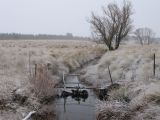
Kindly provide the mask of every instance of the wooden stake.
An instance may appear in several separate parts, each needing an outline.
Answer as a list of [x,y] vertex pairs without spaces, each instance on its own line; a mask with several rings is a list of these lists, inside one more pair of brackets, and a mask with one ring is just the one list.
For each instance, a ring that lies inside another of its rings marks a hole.
[[110,75],[111,84],[113,84],[113,82],[110,70],[109,66],[108,65],[109,77]]
[[64,86],[64,90],[66,90],[65,79],[65,75],[63,71],[63,80]]
[[35,64],[35,78],[37,75],[37,64]]
[[29,76],[31,80],[31,55],[29,50]]
[[155,77],[155,67],[156,69],[155,60],[155,54],[154,52],[153,61],[153,73]]

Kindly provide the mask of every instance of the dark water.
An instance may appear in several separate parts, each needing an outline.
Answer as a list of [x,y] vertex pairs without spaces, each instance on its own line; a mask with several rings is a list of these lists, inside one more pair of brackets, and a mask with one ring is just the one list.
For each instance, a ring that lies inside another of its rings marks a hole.
[[[92,90],[87,90],[89,95],[87,99],[79,98],[72,98],[71,96],[64,98],[57,99],[55,105],[56,105],[56,109],[57,120],[96,120],[95,111],[95,103],[96,97],[93,92]],[[78,80],[77,76],[70,76],[66,78],[66,86],[71,87],[77,86],[77,84],[72,84],[72,82],[78,82]],[[65,89],[59,89],[59,95],[63,90]],[[71,91],[71,89],[67,89],[67,91]],[[83,85],[79,84],[81,85],[79,86],[85,86]],[[70,84],[67,84],[68,83]]]

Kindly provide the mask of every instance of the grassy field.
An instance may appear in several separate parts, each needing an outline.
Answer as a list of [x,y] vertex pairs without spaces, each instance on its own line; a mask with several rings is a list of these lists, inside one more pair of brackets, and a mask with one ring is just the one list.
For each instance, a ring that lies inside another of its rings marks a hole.
[[[97,115],[100,120],[117,120],[115,119],[122,120],[151,120],[149,119],[160,120],[160,105],[159,107],[160,96],[160,45],[158,44],[140,46],[142,45],[131,44],[133,45],[122,45],[119,49],[115,51],[107,52],[100,60],[96,65],[90,66],[84,70],[84,76],[82,77],[84,81],[91,84],[95,86],[105,86],[110,84],[110,78],[108,72],[108,66],[110,67],[112,78],[114,82],[119,84],[122,86],[118,89],[115,89],[108,93],[109,95],[108,101],[102,101],[97,104]],[[153,75],[153,56],[154,52],[156,56],[156,76]]]
[[[105,47],[92,42],[84,41],[76,41],[72,40],[61,41],[63,40],[58,41],[54,40],[55,41],[49,40],[23,40],[19,41],[11,40],[4,40],[0,42],[0,80],[0,101],[1,115],[0,120],[18,120],[23,118],[29,111],[28,106],[22,105],[22,106],[17,103],[13,102],[13,94],[15,93],[22,96],[27,96],[27,103],[30,104],[31,108],[39,105],[31,88],[38,86],[33,86],[31,81],[34,77],[35,71],[35,63],[39,66],[46,66],[49,71],[50,82],[52,82],[55,84],[59,82],[63,72],[67,73],[76,69],[80,67],[85,63],[101,55],[106,51]],[[41,78],[48,74],[48,73],[43,76],[39,75],[38,77]],[[40,73],[45,72],[40,69]],[[5,109],[6,105],[9,111]],[[39,88],[42,89],[44,88]]]
[[[87,83],[96,87],[105,87],[110,84],[110,77],[108,73],[108,65],[110,68],[113,82],[121,85],[121,87],[113,90],[109,92],[109,96],[107,101],[99,101],[96,106],[97,106],[97,117],[101,120],[107,120],[105,119],[114,120],[116,119],[121,120],[151,120],[149,119],[160,120],[160,105],[159,107],[160,96],[160,44],[146,45],[142,46],[137,44],[131,44],[121,45],[119,49],[115,51],[110,51],[106,52],[105,46],[101,45],[97,45],[96,43],[85,41],[59,41],[43,40],[39,41],[32,40],[14,41],[12,40],[8,41],[4,41],[0,41],[0,88],[0,112],[1,110],[0,120],[19,120],[23,118],[27,113],[36,108],[37,110],[40,105],[35,94],[36,88],[43,93],[47,94],[46,91],[43,91],[46,86],[53,84],[52,87],[61,81],[62,72],[68,73],[77,69],[81,67],[87,62],[96,58],[103,55],[101,59],[97,63],[91,64],[84,68],[81,72],[84,76],[81,76],[81,80]],[[27,96],[27,100],[24,105],[16,102],[18,101],[12,101],[15,93],[22,96]],[[156,56],[156,76],[153,75],[153,56],[154,52]],[[37,74],[38,78],[34,76],[35,72],[35,63],[38,67]],[[37,79],[46,85],[42,86],[39,84],[35,84]],[[47,78],[47,82],[43,80],[44,77]]]

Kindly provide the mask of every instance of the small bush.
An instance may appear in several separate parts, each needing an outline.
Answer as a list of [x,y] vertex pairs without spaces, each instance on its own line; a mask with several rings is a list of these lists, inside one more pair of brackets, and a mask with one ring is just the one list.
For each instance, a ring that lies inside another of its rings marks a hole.
[[54,87],[56,83],[52,78],[51,75],[48,70],[47,66],[43,65],[37,65],[37,69],[35,69],[35,72],[31,80],[31,82],[33,85],[33,89],[37,97],[44,98],[44,97],[53,96],[55,94],[55,90]]

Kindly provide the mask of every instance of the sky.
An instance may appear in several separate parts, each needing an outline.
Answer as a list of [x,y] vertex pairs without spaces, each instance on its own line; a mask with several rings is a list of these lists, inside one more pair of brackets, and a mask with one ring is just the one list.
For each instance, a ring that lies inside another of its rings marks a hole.
[[[90,36],[91,34],[90,24],[87,22],[91,16],[91,12],[93,11],[100,15],[101,11],[101,7],[103,6],[107,6],[109,3],[113,2],[117,2],[119,4],[123,2],[123,0],[0,0],[0,33],[11,33],[36,34],[60,34],[73,33],[73,35],[82,36]],[[156,34],[159,38],[160,36],[160,14],[159,16],[160,9],[159,4],[160,6],[160,0],[129,0],[132,1],[133,7],[133,11],[134,13],[132,17],[133,21],[134,29],[141,27],[148,27],[152,29]]]

